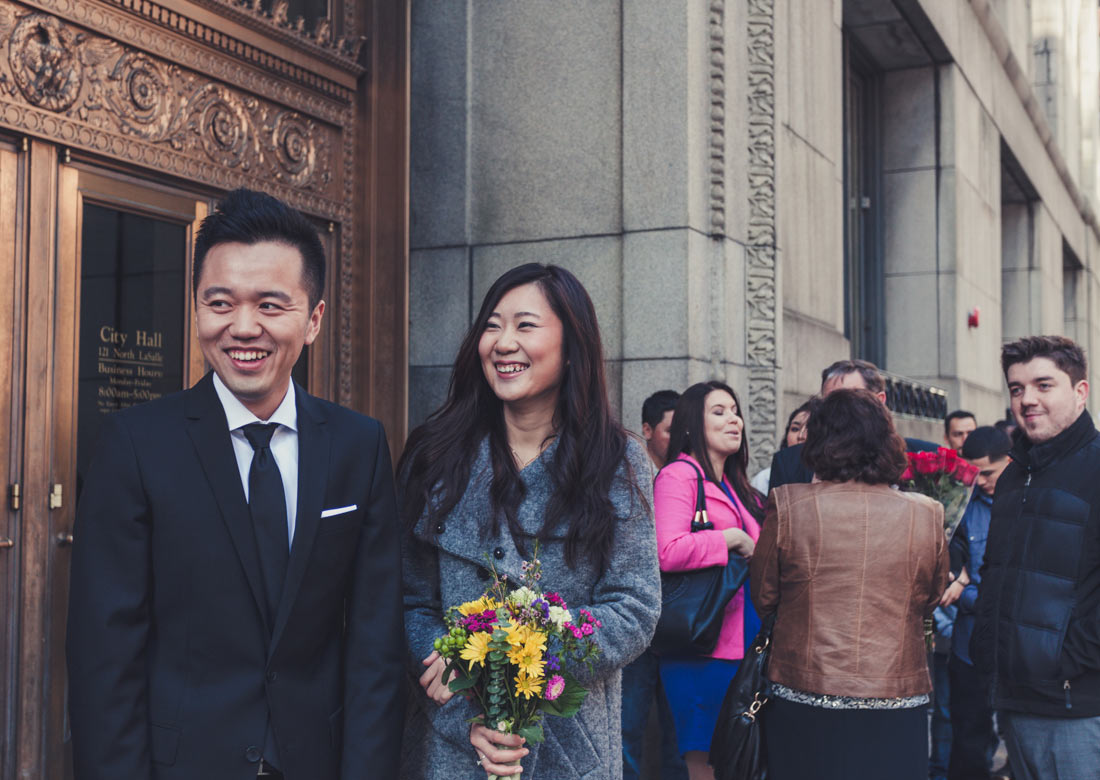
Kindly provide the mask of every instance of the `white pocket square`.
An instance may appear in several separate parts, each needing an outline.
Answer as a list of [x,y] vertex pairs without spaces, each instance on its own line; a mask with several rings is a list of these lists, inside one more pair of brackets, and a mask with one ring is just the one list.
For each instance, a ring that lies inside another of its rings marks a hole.
[[343,514],[357,510],[357,505],[350,505],[342,507],[327,509],[322,511],[321,516],[322,519]]

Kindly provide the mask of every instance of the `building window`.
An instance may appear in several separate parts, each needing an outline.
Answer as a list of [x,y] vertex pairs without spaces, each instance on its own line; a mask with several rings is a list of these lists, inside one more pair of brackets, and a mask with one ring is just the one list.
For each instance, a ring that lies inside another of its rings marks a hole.
[[881,148],[879,120],[878,77],[870,62],[849,35],[844,36],[844,183],[845,201],[844,224],[845,257],[844,270],[844,333],[850,342],[852,356],[872,361],[885,368],[884,295],[881,232]]

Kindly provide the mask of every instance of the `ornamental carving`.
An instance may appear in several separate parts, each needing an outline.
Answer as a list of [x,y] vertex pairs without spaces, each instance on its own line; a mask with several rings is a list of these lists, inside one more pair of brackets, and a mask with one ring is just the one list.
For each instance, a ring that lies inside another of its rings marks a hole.
[[34,105],[53,110],[68,109],[78,97],[83,75],[82,62],[77,53],[79,41],[76,34],[54,18],[43,14],[30,14],[22,19],[15,27],[9,43],[9,63],[14,81],[26,99]]
[[747,358],[750,369],[749,392],[749,413],[751,426],[762,446],[754,447],[753,468],[762,469],[770,463],[777,429],[779,391],[778,382],[778,316],[776,262],[775,78],[774,0],[749,0],[747,21],[749,58],[747,75],[748,179],[749,202],[746,256]]
[[[55,140],[128,159],[146,166],[161,156],[147,144],[185,157],[173,168],[187,178],[199,178],[218,186],[225,186],[225,170],[342,200],[346,192],[328,193],[332,177],[330,156],[341,150],[339,128],[317,123],[297,112],[221,84],[192,71],[80,29],[57,18],[0,0],[0,44],[8,47],[7,57],[0,57],[0,103],[25,104],[70,120],[65,124],[47,123],[58,128]],[[37,134],[46,123],[26,114],[22,129]],[[189,161],[200,161],[221,170],[215,176],[203,176],[204,167]],[[5,110],[5,123],[20,125],[11,118],[20,115]],[[122,143],[110,139],[110,135],[130,142]],[[92,140],[105,133],[106,141]],[[61,128],[69,126],[69,139]],[[331,206],[321,213],[334,214]]]
[[726,121],[725,98],[725,0],[711,0],[709,8],[708,29],[710,95],[709,118],[709,192],[710,234],[717,237],[726,235],[726,183],[725,136]]

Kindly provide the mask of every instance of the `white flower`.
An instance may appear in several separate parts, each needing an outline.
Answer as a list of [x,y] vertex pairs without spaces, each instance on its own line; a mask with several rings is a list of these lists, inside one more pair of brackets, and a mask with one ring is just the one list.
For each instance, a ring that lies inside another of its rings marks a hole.
[[561,607],[553,605],[549,607],[549,618],[558,630],[562,630],[565,622],[572,622],[572,617],[569,611]]
[[538,595],[525,586],[513,590],[507,599],[512,603],[523,607],[530,606]]

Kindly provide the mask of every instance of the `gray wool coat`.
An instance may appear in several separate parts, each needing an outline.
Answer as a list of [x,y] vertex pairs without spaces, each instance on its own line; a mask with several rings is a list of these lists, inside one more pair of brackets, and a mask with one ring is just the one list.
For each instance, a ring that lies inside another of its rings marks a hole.
[[[602,651],[591,674],[578,675],[590,693],[574,718],[544,717],[545,743],[527,745],[531,753],[522,760],[526,780],[621,779],[621,668],[643,652],[650,642],[660,611],[660,581],[651,504],[652,474],[644,447],[629,438],[626,455],[644,503],[632,496],[622,467],[610,496],[617,512],[614,543],[609,565],[603,572],[585,560],[572,569],[564,563],[564,534],[540,542],[543,590],[560,592],[572,611],[588,608],[603,625],[594,635]],[[486,555],[512,582],[520,580],[522,559],[504,521],[498,534],[481,537],[479,529],[490,514],[489,486],[491,475],[487,441],[482,441],[466,493],[448,516],[430,525],[424,517],[404,547],[404,602],[410,665],[417,677],[425,670],[420,661],[431,653],[434,639],[444,634],[443,609],[481,596],[488,581]],[[405,734],[402,777],[483,780],[486,776],[469,741],[470,719],[479,713],[476,705],[457,695],[440,707],[417,685]],[[539,530],[553,489],[546,466],[554,451],[554,444],[520,473],[528,492],[518,511],[518,523],[531,538],[523,540],[530,555],[533,535]]]

